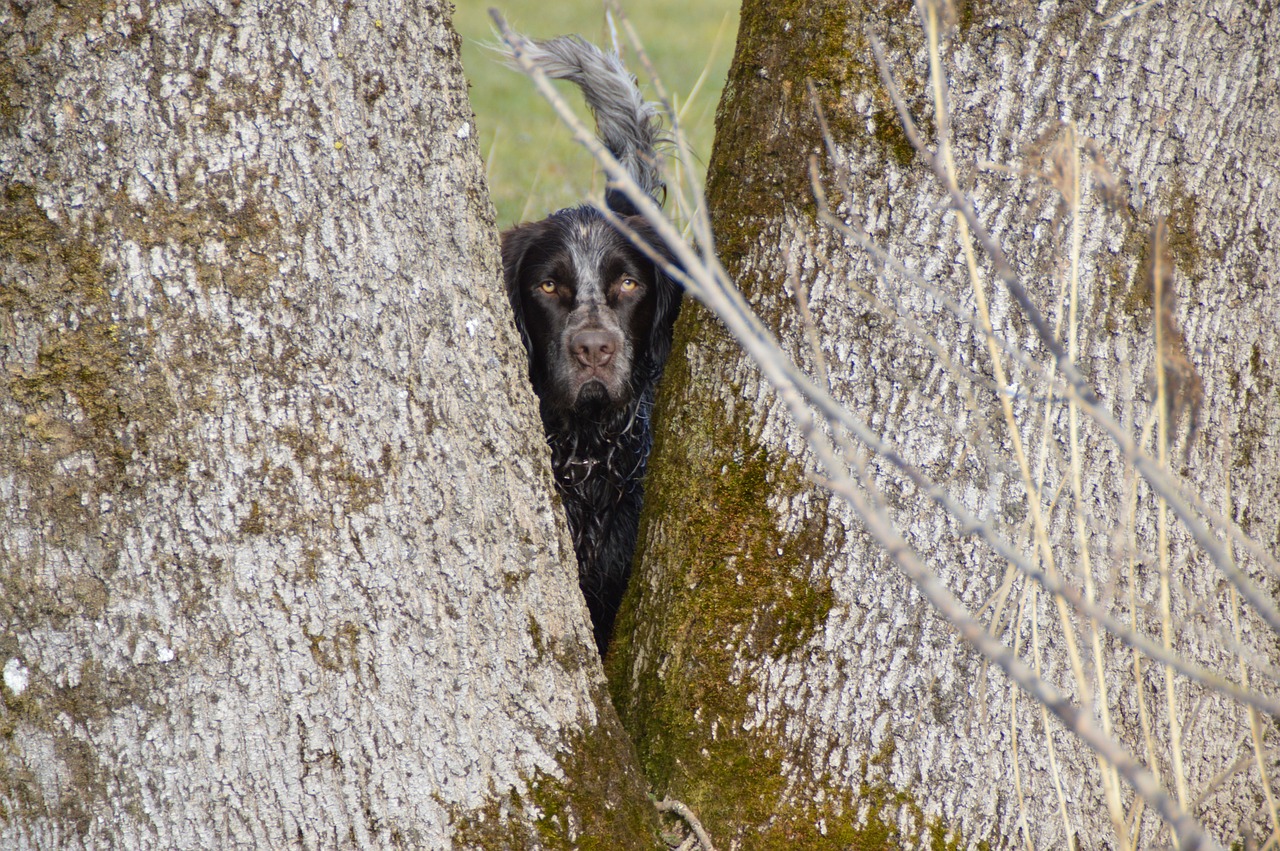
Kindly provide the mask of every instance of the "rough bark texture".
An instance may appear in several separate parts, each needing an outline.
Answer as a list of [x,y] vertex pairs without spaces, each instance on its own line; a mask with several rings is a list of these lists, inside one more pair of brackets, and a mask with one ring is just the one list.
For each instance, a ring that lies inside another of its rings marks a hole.
[[525,847],[647,844],[654,822],[629,746],[607,701],[519,345],[501,289],[496,240],[447,3],[140,2],[121,4],[21,2],[0,9],[0,599],[0,846],[11,848]]
[[[691,308],[682,319],[658,417],[640,565],[623,613],[611,667],[614,698],[656,789],[683,799],[701,815],[720,847],[1003,847],[1021,843],[1007,680],[987,670],[869,541],[850,512],[804,478],[814,469],[778,400],[714,318]],[[1065,231],[1057,196],[1039,180],[971,167],[982,159],[1019,167],[1063,118],[1097,143],[1128,195],[1119,212],[1106,213],[1093,195],[1084,231],[1082,368],[1127,423],[1149,410],[1153,311],[1141,272],[1155,217],[1168,215],[1178,291],[1177,318],[1205,388],[1199,436],[1180,472],[1220,507],[1230,469],[1234,517],[1272,552],[1280,539],[1280,423],[1278,245],[1280,13],[1274,3],[1156,4],[1129,18],[1103,23],[1128,2],[961,3],[947,58],[960,166],[980,210],[1052,323],[1057,319]],[[850,288],[864,287],[925,325],[959,366],[990,376],[984,341],[914,286],[888,275],[815,222],[805,158],[823,150],[804,86],[812,78],[837,138],[838,165],[823,172],[842,216],[858,219],[897,256],[973,309],[955,229],[938,184],[914,156],[875,70],[866,32],[881,33],[924,133],[934,135],[923,43],[912,2],[748,2],[719,118],[708,186],[719,251],[730,273],[803,364],[811,366],[786,272],[788,251],[806,280],[836,394],[973,509],[997,523],[1026,548],[1024,497],[997,402],[983,387],[957,380],[917,338]],[[981,610],[1002,581],[1004,566],[883,469],[879,478],[900,528],[973,610]],[[1175,535],[1177,651],[1235,676],[1219,635],[1230,630],[1226,581],[1185,539]],[[1085,472],[1093,556],[1108,605],[1126,612],[1125,469],[1104,437],[1086,430],[1091,459]],[[1191,795],[1248,750],[1243,710],[1180,684]],[[1023,697],[1016,711],[1022,790],[1034,847],[1067,847],[1038,712]],[[1111,835],[1093,756],[1052,725],[1072,829],[1084,849],[1108,847]],[[1225,844],[1257,817],[1262,798],[1256,771],[1237,774],[1195,811]],[[1110,641],[1105,675],[1122,740],[1142,756],[1130,655]],[[1071,688],[1055,611],[1039,598],[1039,626],[1046,678]],[[1143,601],[1157,599],[1152,499],[1143,489],[1137,526]],[[1001,291],[991,302],[997,328],[1046,361],[1026,324]],[[1055,494],[1065,474],[1065,409],[1057,406],[1046,487]],[[1158,731],[1163,730],[1163,678],[1152,664],[1143,686]],[[999,633],[1030,657],[1030,607]],[[1248,643],[1277,659],[1275,636],[1246,619]],[[1028,446],[1036,446],[1040,405],[1018,405]],[[1063,552],[1073,549],[1070,512],[1058,511],[1053,532]],[[1148,812],[1139,847],[1157,847],[1170,839]],[[852,198],[835,189],[841,172],[851,180]],[[1276,578],[1253,572],[1274,597]],[[1164,744],[1156,769],[1169,778]],[[1079,583],[1079,561],[1065,565]]]

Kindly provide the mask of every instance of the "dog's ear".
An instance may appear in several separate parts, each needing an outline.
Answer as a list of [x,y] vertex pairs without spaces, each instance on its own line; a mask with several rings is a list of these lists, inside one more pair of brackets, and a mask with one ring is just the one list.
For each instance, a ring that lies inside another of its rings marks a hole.
[[639,211],[627,196],[619,190],[614,188],[607,188],[605,192],[605,207],[620,217],[627,218],[639,215]]
[[[640,211],[627,195],[619,189],[610,187],[605,190],[605,207],[620,217],[626,218],[640,215]],[[661,209],[665,204],[667,189],[665,183],[659,182],[650,197]]]
[[522,278],[530,264],[531,256],[543,242],[547,229],[547,220],[521,224],[501,233],[501,250],[505,290],[526,352],[532,356],[532,343],[527,326]]
[[[663,264],[651,261],[653,265],[653,275],[656,291],[655,311],[648,344],[649,357],[657,371],[661,372],[671,350],[674,323],[678,316],[684,291],[682,285],[664,271]],[[668,263],[679,268],[675,258],[656,231],[643,217],[637,215],[626,219],[626,224],[631,231]]]

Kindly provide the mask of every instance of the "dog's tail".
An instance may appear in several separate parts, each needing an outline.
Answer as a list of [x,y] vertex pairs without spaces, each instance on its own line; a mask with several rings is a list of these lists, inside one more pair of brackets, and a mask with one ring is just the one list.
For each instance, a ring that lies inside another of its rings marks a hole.
[[[626,68],[616,53],[607,53],[578,36],[562,36],[544,41],[526,41],[528,58],[550,78],[568,80],[580,87],[595,118],[598,137],[643,190],[657,201],[665,190],[661,175],[661,159],[656,147],[664,140],[659,110],[656,104],[644,101],[635,78]],[[635,213],[634,207],[619,191],[611,190],[607,195],[608,206],[618,212]]]

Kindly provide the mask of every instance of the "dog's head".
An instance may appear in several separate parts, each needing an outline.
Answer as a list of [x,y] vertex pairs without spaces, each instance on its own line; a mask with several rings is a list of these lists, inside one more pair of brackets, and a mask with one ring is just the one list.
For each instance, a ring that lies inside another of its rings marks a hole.
[[[520,225],[502,234],[502,252],[506,287],[529,358],[532,382],[545,407],[567,416],[571,414],[592,416],[625,408],[640,391],[658,379],[670,350],[672,327],[679,307],[681,287],[593,208],[579,207],[561,211],[541,221]],[[662,246],[649,225],[637,215],[624,218],[626,225],[652,246]]]

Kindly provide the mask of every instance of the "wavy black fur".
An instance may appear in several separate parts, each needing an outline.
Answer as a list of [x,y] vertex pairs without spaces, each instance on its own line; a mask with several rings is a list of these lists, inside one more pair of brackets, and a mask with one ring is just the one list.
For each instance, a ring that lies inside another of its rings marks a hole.
[[[597,647],[603,656],[630,573],[643,497],[643,478],[652,443],[651,416],[656,388],[671,349],[672,330],[682,299],[682,288],[593,207],[582,206],[560,210],[542,221],[518,225],[501,235],[506,288],[530,362],[530,376],[551,450],[555,479],[566,513],[579,565],[579,582],[591,614]],[[581,87],[596,118],[599,136],[648,193],[656,197],[662,190],[655,147],[660,137],[656,110],[642,101],[633,79],[615,55],[607,55],[577,37],[566,37],[534,43],[528,54],[549,76],[571,80]],[[610,190],[605,203],[637,235],[669,259],[655,233],[620,192]]]

